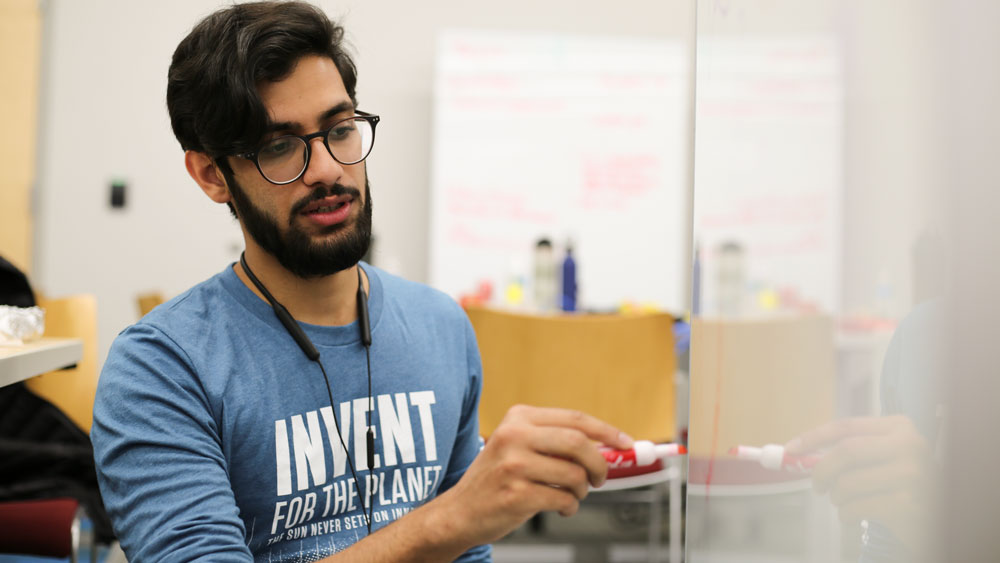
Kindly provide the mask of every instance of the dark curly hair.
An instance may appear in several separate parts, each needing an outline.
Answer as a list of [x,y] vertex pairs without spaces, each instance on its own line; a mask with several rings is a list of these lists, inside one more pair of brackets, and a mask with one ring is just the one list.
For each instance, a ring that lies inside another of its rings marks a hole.
[[269,116],[256,87],[261,83],[279,81],[289,75],[297,61],[305,55],[328,56],[336,65],[352,102],[356,103],[356,68],[344,45],[344,31],[316,7],[300,1],[265,1],[233,5],[207,16],[181,41],[174,53],[168,73],[167,104],[173,130],[182,148],[206,153],[226,168],[221,156],[255,150],[266,132]]

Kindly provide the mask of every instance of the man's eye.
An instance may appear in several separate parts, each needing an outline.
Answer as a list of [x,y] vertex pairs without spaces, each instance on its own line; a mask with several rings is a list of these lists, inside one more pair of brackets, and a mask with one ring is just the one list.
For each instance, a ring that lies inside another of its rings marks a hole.
[[330,135],[331,139],[344,139],[348,137],[353,134],[356,130],[353,122],[347,124],[339,125],[335,127],[331,130]]
[[279,157],[287,154],[293,152],[295,146],[294,142],[288,139],[279,139],[267,145],[260,151],[262,156],[265,156],[271,158]]

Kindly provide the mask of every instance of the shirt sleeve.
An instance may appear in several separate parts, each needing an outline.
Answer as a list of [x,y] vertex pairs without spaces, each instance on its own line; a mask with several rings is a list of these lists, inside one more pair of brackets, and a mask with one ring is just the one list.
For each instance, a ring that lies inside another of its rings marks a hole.
[[[462,311],[461,316],[464,323],[464,336],[468,383],[463,405],[460,425],[448,471],[438,491],[442,492],[453,486],[462,476],[483,447],[484,443],[479,433],[478,416],[478,409],[482,386],[482,368],[480,355],[474,331],[466,315]],[[456,562],[467,563],[492,561],[492,549],[490,544],[473,547],[456,560]]]
[[99,381],[91,437],[93,442],[98,479],[102,495],[122,547],[130,561],[197,561],[244,562],[254,560],[245,543],[245,532],[229,479],[218,427],[209,402],[189,358],[170,338],[152,326],[139,324],[123,332],[114,342]]
[[481,361],[474,333],[470,323],[463,313],[464,322],[465,362],[467,381],[458,430],[451,458],[439,491],[443,492],[455,484],[461,477],[482,448],[483,442],[479,433],[478,416],[478,408],[482,385],[482,372]]

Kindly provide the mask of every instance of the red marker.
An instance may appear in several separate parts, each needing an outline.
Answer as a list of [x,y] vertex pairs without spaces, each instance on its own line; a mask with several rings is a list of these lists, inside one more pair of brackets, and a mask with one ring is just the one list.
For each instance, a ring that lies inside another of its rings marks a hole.
[[729,454],[741,459],[746,459],[759,462],[762,467],[774,470],[783,470],[797,472],[809,472],[821,458],[817,456],[792,456],[786,455],[784,446],[773,444],[769,444],[762,447],[742,446],[735,446],[729,450]]
[[625,450],[617,450],[609,448],[601,448],[601,452],[609,464],[607,478],[612,479],[627,477],[658,471],[663,468],[662,462],[664,458],[676,455],[682,455],[687,453],[685,446],[673,443],[659,444],[644,440],[634,442],[633,448]]

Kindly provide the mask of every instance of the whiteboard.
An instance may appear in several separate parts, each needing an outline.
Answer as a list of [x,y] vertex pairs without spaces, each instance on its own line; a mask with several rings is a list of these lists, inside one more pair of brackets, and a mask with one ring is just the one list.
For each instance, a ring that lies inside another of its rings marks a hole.
[[435,76],[431,191],[430,284],[456,297],[472,291],[484,279],[498,289],[517,276],[530,286],[531,256],[537,238],[552,239],[559,258],[567,241],[572,240],[577,267],[580,305],[585,308],[609,308],[626,301],[652,303],[672,311],[684,310],[687,197],[686,186],[688,59],[681,41],[627,37],[599,37],[487,31],[454,30],[439,36]]
[[[704,314],[721,314],[716,279],[720,245],[734,241],[744,249],[745,284],[782,292],[794,291],[800,299],[825,312],[837,311],[840,305],[841,211],[844,188],[843,158],[844,128],[844,84],[840,45],[834,36],[700,36],[698,42],[694,224],[695,241],[701,249],[703,270],[701,292]],[[744,312],[753,312],[752,286],[742,289],[748,294]]]

